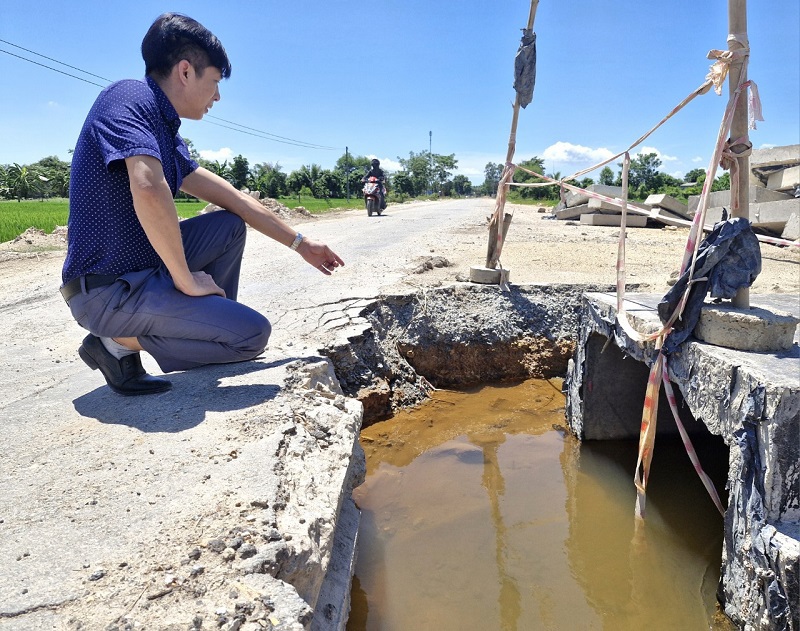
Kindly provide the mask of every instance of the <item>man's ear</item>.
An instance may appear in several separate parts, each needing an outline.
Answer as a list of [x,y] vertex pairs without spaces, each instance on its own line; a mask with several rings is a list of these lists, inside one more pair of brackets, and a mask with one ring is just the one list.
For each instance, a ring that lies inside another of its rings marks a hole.
[[191,68],[191,64],[187,59],[182,59],[176,64],[178,76],[181,82],[185,83],[188,79],[190,74]]

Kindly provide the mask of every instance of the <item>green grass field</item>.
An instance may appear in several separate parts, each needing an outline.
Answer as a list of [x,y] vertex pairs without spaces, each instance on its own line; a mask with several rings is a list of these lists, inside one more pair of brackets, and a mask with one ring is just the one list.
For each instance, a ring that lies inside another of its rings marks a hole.
[[344,198],[318,199],[310,197],[302,197],[298,200],[298,196],[290,197],[282,197],[277,200],[289,208],[295,208],[301,205],[313,214],[318,214],[335,209],[350,208],[364,208],[364,202],[362,197],[355,195],[348,200]]
[[[35,200],[11,201],[0,201],[0,243],[12,240],[29,228],[33,227],[50,234],[56,226],[62,226],[67,224],[68,210],[68,199],[55,198],[42,201]],[[206,204],[202,202],[181,202],[177,203],[178,213],[182,218],[188,218],[196,215]]]
[[[58,226],[66,225],[68,214],[68,200],[63,198],[42,200],[0,201],[0,243],[12,240],[29,228],[34,227],[49,234]],[[327,200],[301,197],[299,201],[296,196],[279,199],[281,203],[290,208],[302,206],[314,214],[321,214],[336,208],[361,208],[363,204],[361,197],[352,197],[349,201],[345,199],[331,199]],[[179,216],[183,218],[193,217],[206,206],[206,202],[181,200],[176,203]]]

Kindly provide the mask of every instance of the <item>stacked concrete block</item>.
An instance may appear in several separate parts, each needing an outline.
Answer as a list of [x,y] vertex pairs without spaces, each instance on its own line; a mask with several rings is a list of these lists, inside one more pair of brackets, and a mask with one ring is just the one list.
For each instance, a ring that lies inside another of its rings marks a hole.
[[[796,197],[800,192],[800,144],[753,151],[750,158],[749,217],[754,227],[791,240],[797,239],[797,217],[800,217],[800,197]],[[723,208],[730,210],[731,197],[729,191],[720,191],[709,194],[706,216],[706,225],[712,225],[721,219]],[[693,216],[699,204],[700,196],[690,196],[688,210]]]
[[767,188],[772,190],[785,192],[793,194],[800,186],[800,166],[796,166],[784,169],[770,174],[767,181]]
[[692,217],[686,204],[666,194],[651,194],[645,201],[645,205],[652,208],[657,207],[661,211],[665,211],[680,218],[691,220]]
[[[758,204],[767,202],[780,201],[792,198],[793,197],[783,192],[776,191],[751,184],[749,188],[749,200],[751,204]],[[731,195],[729,190],[711,192],[708,197],[707,216],[709,211],[713,209],[730,208]],[[699,205],[700,195],[689,196],[688,205],[689,216],[693,217],[696,212]]]
[[[623,187],[597,184],[593,184],[586,190],[605,196],[614,198],[621,197]],[[574,207],[589,203],[591,196],[581,192],[569,192],[566,196],[566,207]]]
[[588,204],[583,204],[573,207],[564,207],[555,211],[555,216],[557,219],[564,220],[574,219],[579,217],[583,214],[590,212],[588,209]]
[[[580,225],[605,226],[621,226],[622,214],[616,214],[594,213],[592,214],[582,214],[580,217]],[[626,227],[646,227],[647,223],[647,217],[642,215],[626,215]]]
[[[565,201],[556,206],[555,215],[557,219],[565,220],[579,218],[581,225],[606,226],[621,226],[621,203],[613,203],[602,200],[585,193],[567,193]],[[591,186],[586,190],[611,198],[620,199],[622,195],[622,187],[596,184]],[[630,227],[645,227],[647,223],[647,216],[642,213],[641,209],[636,209],[629,204],[626,225]]]
[[789,169],[800,166],[800,145],[794,145],[776,147],[765,149],[753,150],[750,159],[750,167],[751,173],[750,180],[751,184],[776,190],[781,190],[769,185],[769,178],[776,173]]
[[800,213],[794,211],[789,217],[786,223],[783,231],[781,235],[782,238],[793,241],[800,239]]

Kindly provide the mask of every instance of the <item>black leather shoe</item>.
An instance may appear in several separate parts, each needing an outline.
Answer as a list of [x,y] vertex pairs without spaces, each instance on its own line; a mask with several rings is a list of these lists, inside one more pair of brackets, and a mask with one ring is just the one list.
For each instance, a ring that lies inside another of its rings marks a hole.
[[172,385],[170,381],[147,374],[142,366],[139,353],[134,353],[119,359],[115,358],[105,347],[99,338],[90,334],[83,341],[78,351],[81,358],[92,370],[99,369],[103,375],[109,387],[115,392],[121,395],[128,396],[162,393],[171,389]]

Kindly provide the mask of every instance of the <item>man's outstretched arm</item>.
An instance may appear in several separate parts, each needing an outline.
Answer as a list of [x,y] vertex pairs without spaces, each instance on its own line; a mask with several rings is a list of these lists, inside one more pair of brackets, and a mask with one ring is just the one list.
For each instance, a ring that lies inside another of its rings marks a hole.
[[[237,215],[250,226],[269,237],[287,246],[291,246],[299,233],[250,196],[237,190],[227,181],[206,169],[200,167],[184,179],[181,189],[188,194],[221,207]],[[301,256],[311,265],[328,275],[338,266],[344,265],[343,260],[324,244],[304,238],[296,249]]]

